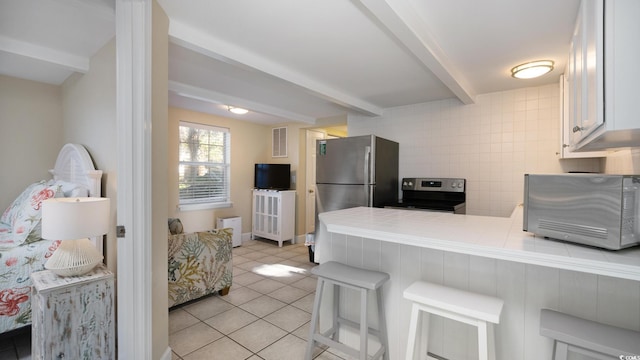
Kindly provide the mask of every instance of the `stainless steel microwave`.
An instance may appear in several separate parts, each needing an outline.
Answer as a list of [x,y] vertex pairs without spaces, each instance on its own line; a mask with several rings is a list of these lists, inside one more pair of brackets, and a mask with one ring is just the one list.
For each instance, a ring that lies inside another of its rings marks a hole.
[[640,175],[571,174],[546,175],[525,174],[523,229],[541,236],[613,250],[617,250],[640,244]]

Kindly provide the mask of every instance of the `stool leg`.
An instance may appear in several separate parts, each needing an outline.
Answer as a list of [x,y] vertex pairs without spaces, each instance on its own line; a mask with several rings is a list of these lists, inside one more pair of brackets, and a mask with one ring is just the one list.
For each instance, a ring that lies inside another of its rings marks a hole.
[[383,360],[389,360],[388,336],[387,332],[386,323],[385,309],[382,296],[382,289],[380,286],[376,291],[377,298],[377,302],[379,317],[379,330],[380,340],[379,338],[381,344],[384,348]]
[[484,321],[477,321],[478,337],[478,344],[479,360],[488,360],[488,352],[487,327],[487,323]]
[[417,334],[417,327],[420,322],[419,319],[421,312],[418,305],[414,303],[412,306],[412,310],[410,319],[410,323],[408,336],[408,340],[406,354],[405,360],[414,360],[416,340]]
[[367,322],[368,314],[368,296],[366,288],[360,290],[361,295],[360,328],[360,353],[359,360],[366,360],[368,356],[368,351],[367,347],[368,341],[368,320]]
[[489,328],[488,338],[489,354],[489,359],[492,360],[496,360],[496,356],[495,337],[495,326],[492,322],[488,324]]
[[315,346],[315,342],[314,337],[317,331],[318,322],[320,306],[320,302],[324,285],[324,280],[318,277],[317,281],[317,285],[312,314],[310,326],[309,335],[305,356],[305,360],[311,360],[313,352]]
[[558,340],[554,341],[554,355],[553,360],[567,360],[568,356],[568,344],[562,342],[558,342]]
[[329,337],[334,340],[338,341],[339,337],[338,333],[339,325],[338,321],[340,304],[340,286],[333,284],[333,305],[332,328],[331,333]]
[[420,321],[422,325],[418,331],[418,339],[420,340],[420,344],[418,347],[419,352],[418,353],[418,359],[423,360],[428,360],[428,349],[429,331],[430,313],[423,310],[421,312],[421,317]]
[[410,328],[408,338],[408,343],[406,355],[406,360],[415,360],[413,359],[422,360],[427,359],[430,315],[429,312],[424,309],[418,304],[414,303],[412,307],[412,313],[410,321]]

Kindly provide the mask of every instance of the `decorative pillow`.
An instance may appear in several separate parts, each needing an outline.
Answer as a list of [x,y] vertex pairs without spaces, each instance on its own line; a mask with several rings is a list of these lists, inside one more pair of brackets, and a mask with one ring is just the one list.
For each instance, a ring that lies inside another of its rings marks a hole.
[[184,233],[183,226],[180,219],[178,218],[169,218],[168,221],[169,230],[172,235],[180,234]]
[[25,201],[25,199],[29,198],[32,192],[36,189],[42,189],[46,187],[44,180],[31,184],[17,197],[5,211],[0,219],[0,222],[7,224],[13,227],[16,217],[22,205]]
[[41,239],[41,233],[42,201],[61,195],[58,191],[58,186],[47,186],[44,183],[42,187],[34,187],[28,197],[21,205],[13,224],[13,235],[16,245],[20,245],[23,243],[37,241]]
[[12,248],[16,246],[14,243],[13,238],[12,227],[9,225],[4,223],[0,223],[0,250],[6,250]]
[[51,180],[48,182],[49,186],[58,186],[58,191],[62,192],[64,197],[88,197],[90,192],[88,188],[84,186],[79,184],[61,180]]

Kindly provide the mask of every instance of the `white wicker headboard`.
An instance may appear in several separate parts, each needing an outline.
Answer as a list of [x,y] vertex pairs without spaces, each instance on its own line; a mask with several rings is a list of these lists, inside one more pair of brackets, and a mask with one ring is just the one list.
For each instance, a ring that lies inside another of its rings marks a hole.
[[101,197],[101,183],[102,171],[95,169],[92,159],[86,149],[82,145],[69,143],[64,145],[58,155],[54,169],[48,171],[53,175],[54,180],[61,180],[82,185],[89,189],[90,196],[95,197]]
[[[81,145],[68,143],[63,146],[58,155],[54,169],[48,170],[53,176],[53,180],[61,180],[81,185],[87,188],[91,197],[101,197],[101,184],[102,170],[96,170],[92,160],[87,150]],[[103,237],[99,236],[91,239],[101,254],[103,251]]]

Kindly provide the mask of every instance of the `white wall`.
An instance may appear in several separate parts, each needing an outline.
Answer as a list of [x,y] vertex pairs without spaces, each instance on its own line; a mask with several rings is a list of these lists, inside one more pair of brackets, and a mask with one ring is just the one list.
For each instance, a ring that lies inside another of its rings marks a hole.
[[[612,152],[607,157],[605,163],[605,172],[613,174],[640,174],[640,148],[628,149]],[[640,144],[637,145],[640,147]]]
[[373,134],[399,142],[400,148],[399,177],[459,177],[467,179],[467,214],[499,216],[509,216],[515,206],[522,201],[524,178],[524,173],[558,173],[570,171],[600,171],[601,161],[593,159],[558,160],[560,128],[559,85],[543,86],[479,95],[474,105],[462,105],[458,100],[445,100],[389,109],[378,118],[350,117],[348,121],[349,136]]
[[0,155],[0,168],[2,172],[0,179],[0,213],[4,211],[10,204],[29,184],[41,180],[47,180],[52,177],[47,171],[53,168],[58,153],[63,144],[62,93],[60,86],[51,85],[0,75]]
[[105,254],[106,263],[109,269],[116,272],[117,268],[116,259],[116,239],[115,234],[117,199],[117,181],[116,90],[115,86],[116,76],[116,62],[115,39],[112,39],[90,59],[90,71],[85,74],[75,74],[69,77],[62,85],[63,96],[64,132],[64,142],[79,143],[86,147],[92,158],[97,169],[103,170],[102,187],[102,196],[110,198],[111,204],[111,224],[105,244],[106,249]]
[[[271,128],[263,125],[172,107],[169,110],[169,125],[167,146],[168,152],[168,211],[169,217],[177,217],[181,219],[186,232],[202,231],[215,228],[217,217],[241,216],[242,220],[242,232],[246,234],[251,232],[252,206],[252,197],[251,192],[254,180],[254,164],[271,161],[269,149],[269,143],[271,135]],[[180,121],[185,121],[227,128],[231,131],[231,199],[234,205],[230,208],[189,211],[178,211],[178,143],[179,138],[178,129]]]
[[152,224],[151,254],[152,262],[151,267],[152,273],[151,277],[152,283],[151,295],[152,301],[152,332],[151,336],[152,346],[152,359],[160,359],[167,360],[169,341],[168,298],[167,262],[168,256],[168,226],[167,222],[168,214],[168,189],[169,183],[166,175],[168,171],[168,151],[167,147],[168,135],[168,52],[169,40],[168,36],[169,20],[157,1],[153,1],[152,14],[152,64],[151,83],[152,151]]

